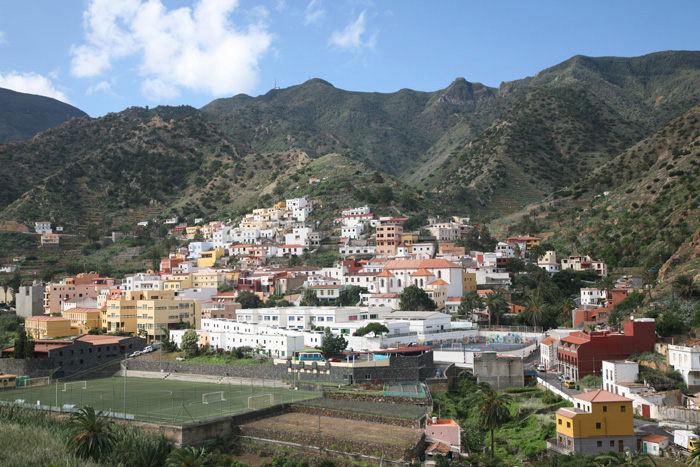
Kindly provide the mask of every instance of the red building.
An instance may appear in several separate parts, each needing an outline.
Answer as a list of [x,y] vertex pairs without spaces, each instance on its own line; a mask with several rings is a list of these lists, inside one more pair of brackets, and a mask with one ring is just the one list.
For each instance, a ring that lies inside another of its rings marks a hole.
[[573,325],[575,328],[587,324],[592,324],[607,323],[607,316],[613,309],[616,304],[624,300],[633,289],[626,287],[619,287],[611,290],[602,307],[593,307],[585,305],[573,311]]
[[587,375],[600,373],[603,360],[626,360],[633,352],[653,351],[656,339],[654,319],[645,318],[631,321],[623,321],[623,332],[602,331],[584,332],[575,332],[561,339],[558,349],[558,359],[561,366],[561,372],[569,379],[578,380]]

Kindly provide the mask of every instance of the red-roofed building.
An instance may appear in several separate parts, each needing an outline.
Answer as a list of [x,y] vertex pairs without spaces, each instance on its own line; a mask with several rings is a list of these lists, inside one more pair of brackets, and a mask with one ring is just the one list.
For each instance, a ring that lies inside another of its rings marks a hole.
[[401,293],[405,287],[413,285],[423,288],[435,280],[445,280],[446,296],[463,296],[462,279],[462,266],[443,259],[426,259],[424,260],[390,260],[384,266],[383,271],[392,273],[395,278],[385,281],[379,280],[377,287],[378,293]]
[[633,352],[641,353],[645,351],[653,351],[656,339],[655,330],[655,323],[653,319],[644,319],[623,322],[623,332],[602,331],[586,332],[575,332],[561,339],[557,354],[562,373],[569,379],[577,380],[589,374],[600,374],[603,360],[626,360]]
[[288,244],[278,247],[276,255],[278,257],[282,257],[286,255],[293,256],[300,256],[304,253],[305,246],[300,244]]
[[562,454],[569,454],[576,452],[585,455],[600,454],[610,452],[623,453],[629,449],[633,454],[637,449],[637,441],[634,431],[634,423],[632,405],[632,400],[603,390],[597,390],[573,396],[574,407],[568,407],[560,409],[556,412],[556,419],[557,439],[548,440],[548,448]]
[[643,452],[652,456],[661,457],[665,457],[665,448],[669,447],[670,441],[670,437],[659,435],[651,435],[642,439],[642,452]]
[[440,419],[435,418],[427,420],[425,430],[426,442],[433,442],[444,443],[449,447],[448,451],[461,452],[461,432],[463,431],[460,426],[456,421],[449,419]]

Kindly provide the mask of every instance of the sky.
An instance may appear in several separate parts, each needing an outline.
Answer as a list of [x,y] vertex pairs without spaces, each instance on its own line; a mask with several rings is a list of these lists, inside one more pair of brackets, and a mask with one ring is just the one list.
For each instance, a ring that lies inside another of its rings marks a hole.
[[277,85],[282,88],[298,85],[311,78],[322,78],[342,90],[390,93],[406,88],[422,91],[442,90],[458,77],[496,87],[502,82],[525,78],[577,55],[632,57],[665,50],[700,50],[700,2],[694,0],[662,2],[647,0],[586,1],[360,0],[21,0],[0,0],[0,88],[53,97],[97,117],[133,106],[188,105],[200,108],[213,100],[242,93],[254,96],[264,94]]

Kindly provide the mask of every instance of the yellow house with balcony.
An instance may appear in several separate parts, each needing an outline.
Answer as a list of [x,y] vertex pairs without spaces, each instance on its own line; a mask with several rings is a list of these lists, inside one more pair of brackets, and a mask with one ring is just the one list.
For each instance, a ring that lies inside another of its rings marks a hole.
[[180,323],[190,322],[196,329],[201,323],[201,300],[195,299],[176,299],[173,291],[155,291],[129,291],[124,298],[117,300],[107,300],[106,308],[102,313],[103,326],[110,332],[115,330],[124,331],[136,336],[145,337],[149,343],[155,340],[160,341],[165,334],[165,329],[177,329]]
[[106,301],[104,310],[102,310],[102,326],[108,332],[121,331],[135,335],[137,331],[137,322],[136,315],[137,299],[145,292],[139,291],[127,291],[125,297],[119,299]]
[[68,318],[54,316],[40,315],[26,318],[25,323],[25,328],[27,336],[34,339],[55,338],[69,336],[76,334],[77,330],[71,327],[71,322]]
[[63,312],[62,316],[70,320],[71,327],[76,329],[80,335],[87,334],[90,329],[95,328],[102,328],[101,317],[102,314],[100,309],[90,308],[71,308]]
[[196,238],[198,232],[202,231],[202,226],[195,226],[189,227],[189,226],[185,228],[186,234],[186,235],[188,239],[192,239]]
[[195,329],[201,325],[201,299],[175,299],[173,291],[147,291],[137,303],[137,335],[147,338],[147,342],[160,341],[165,334],[165,330],[178,329],[181,323],[190,323]]
[[201,257],[197,261],[197,267],[213,267],[218,259],[224,256],[226,251],[224,248],[215,248],[215,249],[207,251],[201,253]]
[[163,290],[179,290],[193,287],[193,282],[192,273],[181,273],[177,274],[174,274],[168,279],[163,283]]
[[622,396],[603,390],[599,390],[573,396],[574,407],[561,408],[556,413],[556,439],[548,441],[548,448],[559,453],[568,454],[575,452],[585,455],[605,453],[612,451],[618,453],[624,453],[628,448],[633,454],[637,449],[637,441],[634,431],[632,400]]
[[218,288],[223,282],[223,275],[218,272],[214,270],[208,269],[210,270],[201,270],[196,272],[192,274],[192,287],[209,288]]

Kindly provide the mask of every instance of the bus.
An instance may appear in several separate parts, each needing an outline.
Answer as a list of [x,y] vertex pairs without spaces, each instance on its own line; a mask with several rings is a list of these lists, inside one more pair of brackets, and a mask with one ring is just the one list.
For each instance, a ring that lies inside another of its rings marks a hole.
[[294,361],[312,361],[325,362],[326,360],[324,351],[318,350],[303,350],[301,351],[294,351],[292,359]]
[[1,374],[3,375],[0,375],[0,388],[4,389],[7,388],[15,388],[16,386],[16,375],[5,374]]

